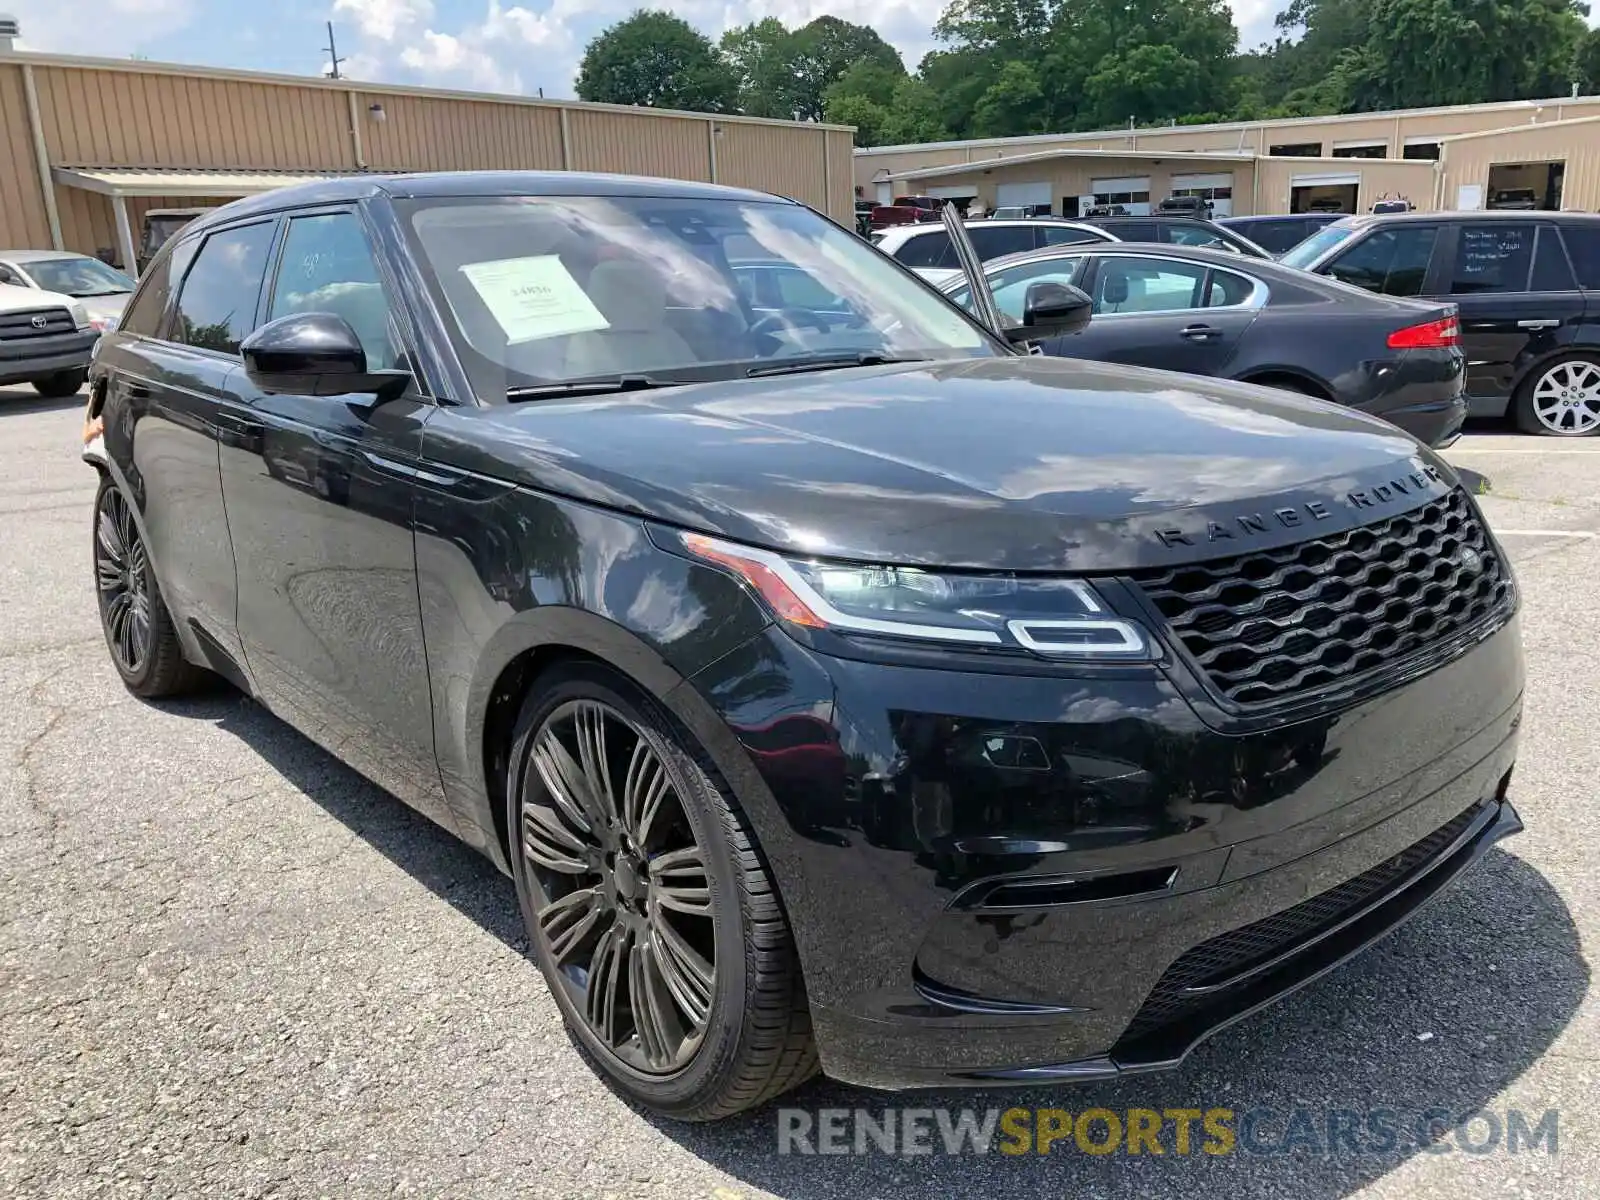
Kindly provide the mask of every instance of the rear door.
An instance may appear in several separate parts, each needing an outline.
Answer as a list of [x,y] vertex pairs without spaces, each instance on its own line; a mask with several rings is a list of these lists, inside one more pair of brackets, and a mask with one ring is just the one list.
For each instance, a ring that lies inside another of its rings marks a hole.
[[236,574],[219,473],[218,431],[231,380],[239,367],[238,342],[251,328],[278,221],[270,217],[219,229],[181,243],[154,265],[120,333],[109,340],[101,359],[107,370],[107,443],[113,458],[119,458],[116,413],[127,413],[127,466],[129,493],[139,498],[149,550],[155,560],[168,605],[189,650],[242,683],[240,647],[236,635]]
[[1484,219],[1448,226],[1441,248],[1442,271],[1434,289],[1459,305],[1463,349],[1468,361],[1466,386],[1471,416],[1498,416],[1505,412],[1519,377],[1528,364],[1551,355],[1575,338],[1585,316],[1585,295],[1579,288],[1554,223]]
[[1440,225],[1410,221],[1399,221],[1374,227],[1365,236],[1351,242],[1319,268],[1318,272],[1363,289],[1391,296],[1414,297],[1426,294],[1440,237]]
[[1094,316],[1084,331],[1041,341],[1044,353],[1207,375],[1222,374],[1266,298],[1265,286],[1241,273],[1183,259],[1121,254],[1096,256],[1082,281],[1094,302]]
[[[424,474],[419,463],[421,430],[434,405],[418,388],[388,403],[367,395],[323,396],[273,395],[256,389],[241,368],[234,381],[236,401],[224,416],[221,476],[234,540],[239,582],[238,628],[258,690],[274,712],[446,827],[456,827],[444,801],[434,753],[432,706],[423,641],[413,533],[413,490]],[[369,370],[396,369],[413,361],[361,216],[351,207],[296,212],[288,216],[262,308],[262,321],[302,312],[332,312],[348,321],[366,349]]]

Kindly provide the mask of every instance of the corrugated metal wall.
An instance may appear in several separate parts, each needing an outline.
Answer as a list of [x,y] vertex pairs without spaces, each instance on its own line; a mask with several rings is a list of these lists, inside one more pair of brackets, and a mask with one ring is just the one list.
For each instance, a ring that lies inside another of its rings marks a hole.
[[1066,148],[1110,150],[1131,149],[1150,154],[1166,151],[1266,153],[1272,145],[1321,142],[1324,154],[1331,154],[1335,142],[1383,141],[1390,157],[1401,158],[1406,139],[1436,138],[1600,115],[1600,97],[1587,97],[1381,114],[1220,125],[1209,127],[1174,127],[1123,131],[1113,130],[986,143],[982,141],[924,149],[910,148],[857,155],[854,166],[854,182],[867,185],[882,174]]
[[[367,167],[379,171],[499,169],[557,170],[562,168],[561,136],[559,110],[546,107],[438,100],[404,95],[356,93],[355,102]],[[383,106],[384,120],[373,120],[368,110],[374,102]]]
[[[62,226],[63,240],[67,248],[93,254],[104,247],[115,251],[118,243],[112,207],[107,197],[80,189],[58,188],[58,211]],[[131,197],[127,201],[131,229],[137,241],[145,213],[151,209],[219,206],[229,202],[230,197]]]
[[[701,181],[717,181],[795,197],[851,223],[850,131],[805,124],[753,121],[627,108],[332,83],[145,64],[27,55],[39,94],[42,129],[52,166],[314,171],[501,169],[569,169],[672,177]],[[49,246],[50,233],[23,95],[21,59],[0,59],[0,245]],[[55,194],[66,248],[88,253],[116,243],[111,204],[104,196],[57,184]],[[212,201],[129,200],[135,233],[144,209]],[[381,104],[383,120],[368,110]]]
[[1256,161],[1259,176],[1258,211],[1264,213],[1286,213],[1290,211],[1294,176],[1352,174],[1360,177],[1357,212],[1369,211],[1373,202],[1383,195],[1406,197],[1420,211],[1432,211],[1435,207],[1435,167],[1433,162],[1340,158],[1264,158]]
[[1444,204],[1454,207],[1461,185],[1478,185],[1487,189],[1492,166],[1524,162],[1564,161],[1561,207],[1593,212],[1600,209],[1600,120],[1575,122],[1546,128],[1537,127],[1480,138],[1470,138],[1445,144],[1441,163],[1444,174]]
[[0,63],[0,248],[17,248],[49,244],[49,230],[34,149],[27,122],[22,67]]
[[351,168],[348,110],[344,94],[336,90],[119,70],[99,70],[42,65],[33,67],[39,93],[42,124],[53,165],[109,165],[219,168],[245,165],[269,169],[335,170]]

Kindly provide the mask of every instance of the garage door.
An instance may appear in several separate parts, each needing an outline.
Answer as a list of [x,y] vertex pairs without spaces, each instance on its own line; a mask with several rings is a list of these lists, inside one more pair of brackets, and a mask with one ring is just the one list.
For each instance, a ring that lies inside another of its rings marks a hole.
[[997,188],[997,207],[1022,206],[1042,206],[1048,210],[1052,205],[1052,189],[1049,181],[1041,182],[1011,183],[1000,183]]
[[1151,211],[1149,177],[1097,178],[1091,180],[1091,190],[1094,194],[1096,204],[1121,205],[1129,215],[1148,215]]
[[1291,177],[1291,187],[1326,187],[1360,185],[1360,173],[1332,173],[1330,174],[1298,174]]
[[927,194],[934,198],[945,199],[958,199],[975,197],[977,193],[976,187],[972,185],[963,185],[961,186],[933,187],[928,189]]
[[1233,178],[1232,172],[1205,174],[1181,174],[1172,176],[1172,196],[1199,196],[1212,204],[1211,216],[1216,217],[1232,216]]

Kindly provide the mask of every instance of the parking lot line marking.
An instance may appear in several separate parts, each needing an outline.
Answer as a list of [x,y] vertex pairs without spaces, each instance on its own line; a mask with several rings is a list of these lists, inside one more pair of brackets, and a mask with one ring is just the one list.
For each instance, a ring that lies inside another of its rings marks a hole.
[[1498,536],[1520,536],[1561,537],[1585,539],[1593,539],[1600,535],[1593,531],[1502,529],[1497,528],[1492,531]]
[[1535,447],[1516,447],[1502,448],[1490,446],[1471,445],[1467,446],[1455,445],[1443,452],[1446,456],[1469,453],[1520,455],[1573,455],[1600,454],[1600,443],[1595,443],[1593,449],[1576,447],[1559,449],[1546,449]]

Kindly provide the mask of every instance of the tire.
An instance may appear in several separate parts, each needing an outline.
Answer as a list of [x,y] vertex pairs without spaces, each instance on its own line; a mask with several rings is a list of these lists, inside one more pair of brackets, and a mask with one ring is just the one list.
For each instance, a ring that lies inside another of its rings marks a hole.
[[127,500],[109,477],[103,475],[95,504],[93,557],[98,604],[103,630],[112,661],[128,690],[139,697],[152,699],[186,694],[207,687],[216,677],[186,660]]
[[42,396],[49,398],[65,398],[75,395],[87,381],[87,372],[81,369],[58,372],[32,381],[32,386]]
[[1566,356],[1539,368],[1528,376],[1518,389],[1513,405],[1515,424],[1522,432],[1557,437],[1593,436],[1600,432],[1600,359],[1587,353]]
[[665,711],[617,672],[594,663],[555,666],[532,685],[513,732],[506,791],[514,879],[529,945],[571,1032],[603,1076],[632,1100],[662,1116],[685,1121],[713,1121],[752,1108],[806,1081],[818,1068],[798,956],[779,898],[744,815],[712,765]]

